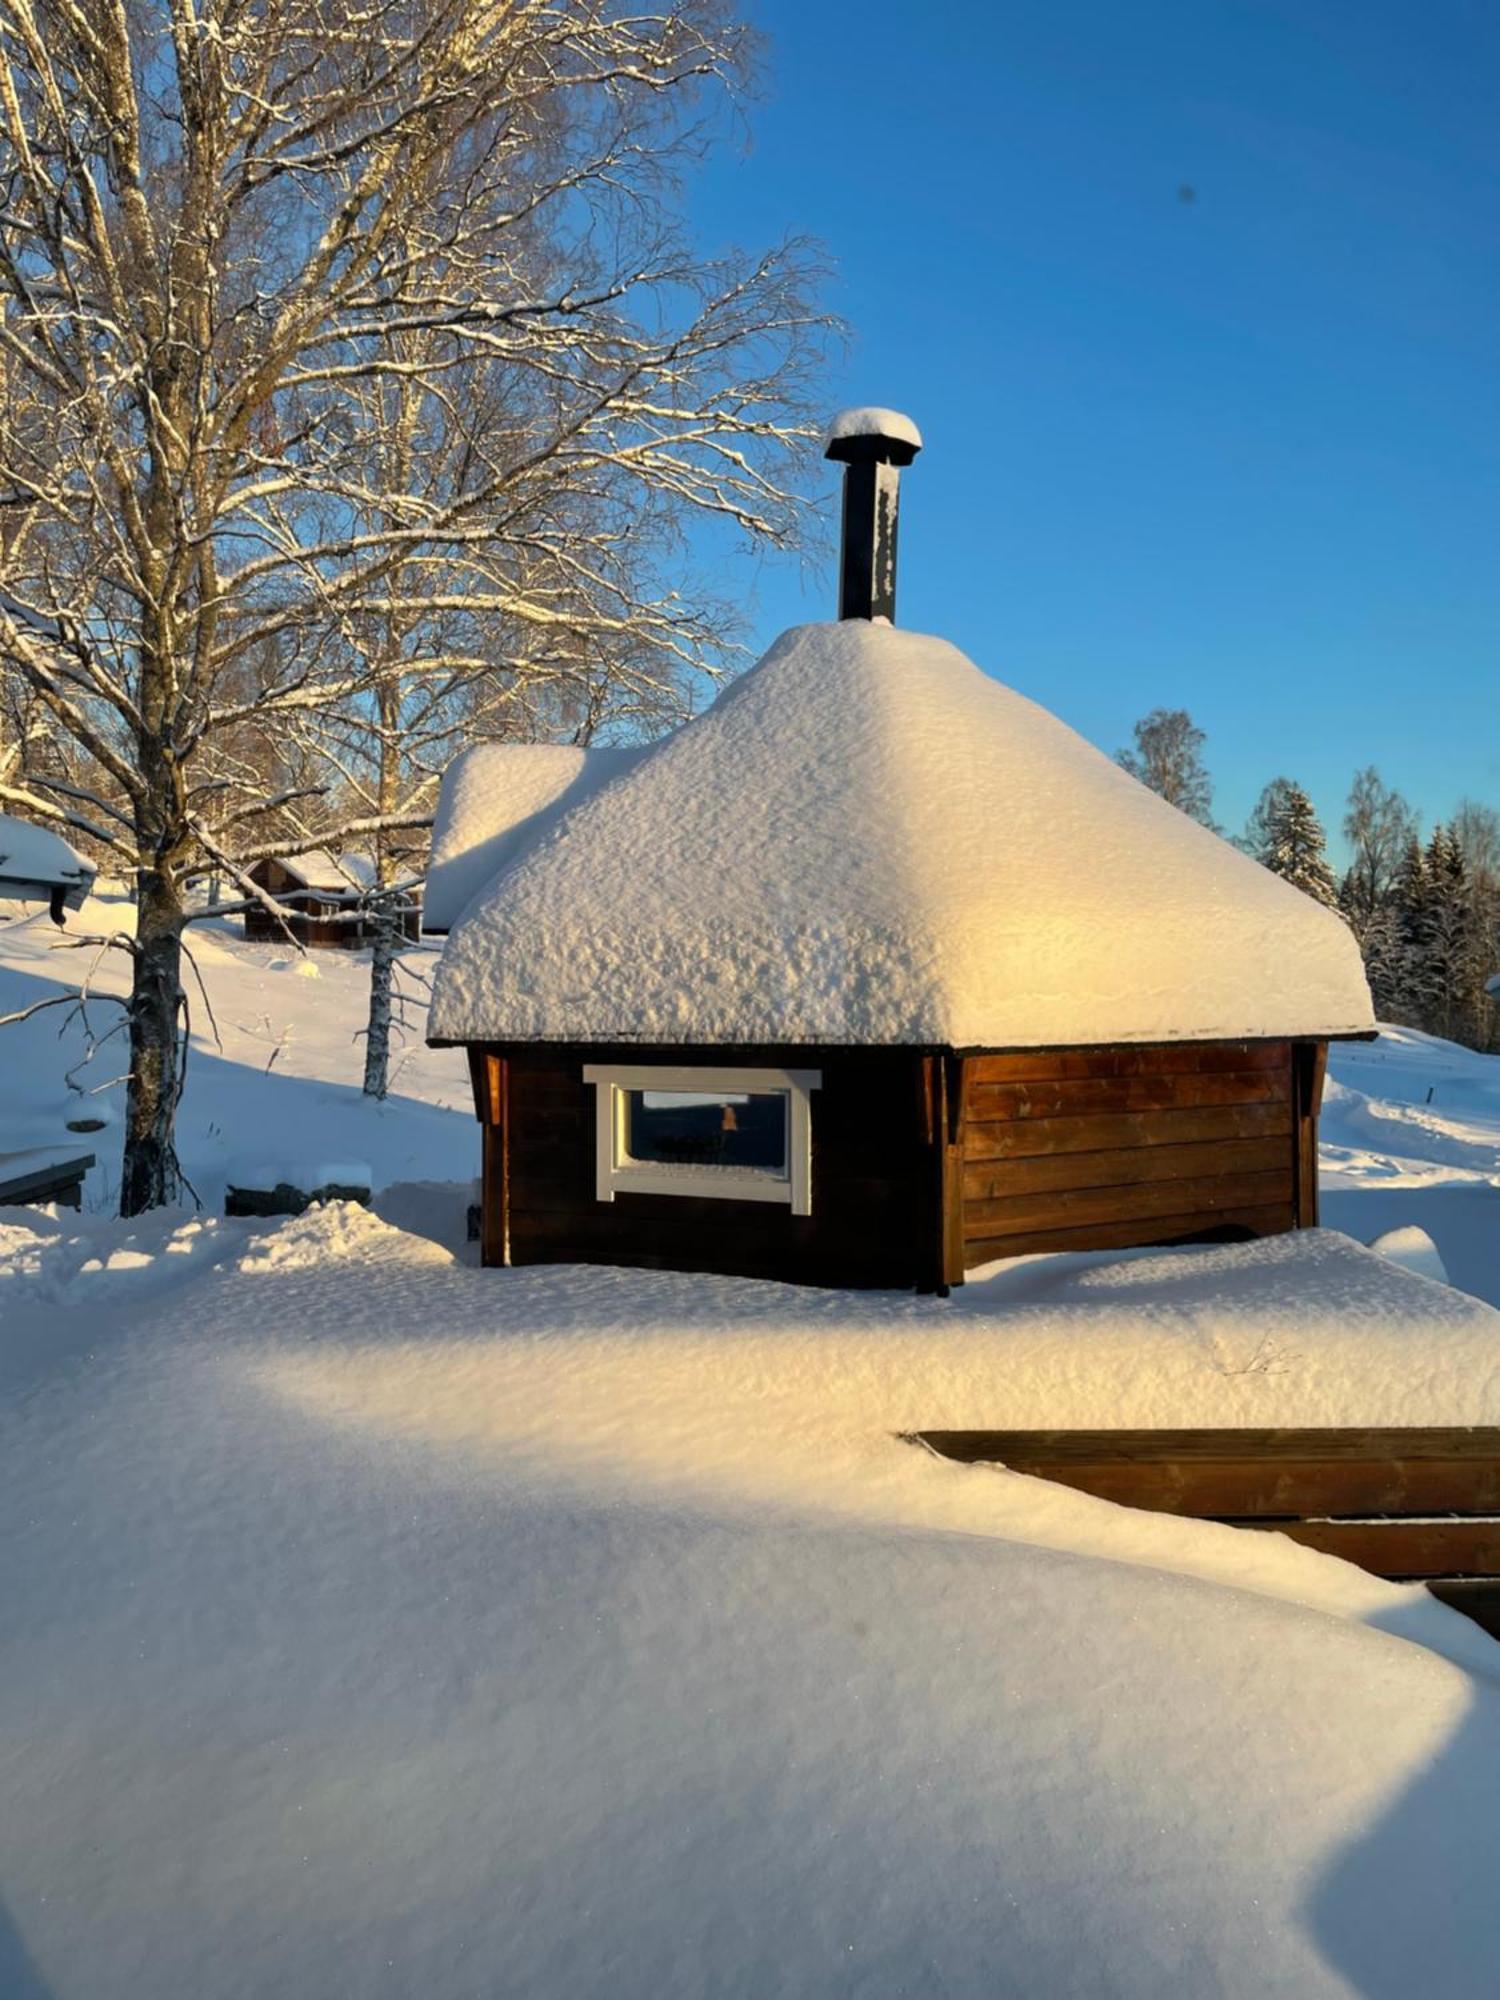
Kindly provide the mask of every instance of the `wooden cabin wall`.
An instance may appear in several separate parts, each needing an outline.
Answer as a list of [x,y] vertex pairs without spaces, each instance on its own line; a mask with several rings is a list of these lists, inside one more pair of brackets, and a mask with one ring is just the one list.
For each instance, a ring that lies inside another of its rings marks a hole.
[[[482,1246],[485,1263],[589,1262],[718,1273],[841,1286],[933,1287],[942,1281],[944,1228],[943,1058],[908,1049],[748,1048],[515,1045],[470,1051],[477,1110],[484,1127]],[[612,1203],[596,1199],[596,1089],[582,1080],[585,1062],[790,1067],[821,1070],[822,1084],[812,1097],[812,1214],[796,1218],[781,1204],[619,1192]]]
[[[254,907],[245,910],[244,935],[247,941],[286,943],[288,929],[294,941],[309,949],[356,949],[369,942],[366,920],[356,914],[336,922],[302,922],[295,913],[287,917],[286,928],[264,908]],[[257,864],[249,873],[252,881],[282,902],[291,912],[313,917],[337,916],[340,905],[334,900],[298,887],[295,878],[277,861],[273,859]],[[402,936],[410,942],[420,940],[420,904],[412,897],[401,918]]]
[[1107,1248],[1271,1234],[1316,1223],[1316,1124],[1327,1044],[1282,1041],[1149,1045],[970,1056],[964,1060],[962,1084],[962,1238],[966,1269],[999,1257],[1040,1251]]

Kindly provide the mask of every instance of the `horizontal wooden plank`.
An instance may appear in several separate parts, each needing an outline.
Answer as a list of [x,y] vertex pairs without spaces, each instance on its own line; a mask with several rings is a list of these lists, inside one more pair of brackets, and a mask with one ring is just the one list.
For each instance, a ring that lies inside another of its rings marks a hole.
[[1116,1045],[1068,1051],[1042,1049],[1001,1054],[985,1054],[966,1057],[966,1068],[971,1086],[1020,1080],[1145,1076],[1184,1073],[1208,1073],[1218,1070],[1286,1070],[1290,1060],[1290,1043],[1284,1040],[1265,1042],[1243,1041],[1229,1042]]
[[1428,1589],[1434,1596],[1471,1619],[1492,1636],[1500,1639],[1500,1578],[1444,1577],[1428,1580]]
[[1024,1081],[972,1085],[966,1114],[975,1121],[1046,1118],[1109,1111],[1165,1110],[1192,1106],[1268,1102],[1287,1096],[1291,1087],[1288,1071],[1260,1070]]
[[855,1235],[899,1224],[903,1234],[910,1234],[913,1206],[918,1191],[905,1182],[841,1181],[836,1188],[820,1193],[815,1177],[813,1217],[793,1218],[787,1205],[769,1202],[737,1202],[720,1198],[620,1192],[613,1203],[598,1202],[592,1162],[586,1174],[567,1179],[513,1173],[511,1184],[511,1213],[571,1217],[576,1228],[629,1229],[646,1215],[664,1224],[737,1231],[752,1225],[765,1231],[794,1221],[820,1224]]
[[903,1212],[892,1212],[881,1219],[884,1225],[872,1232],[855,1216],[794,1217],[781,1205],[639,1195],[585,1209],[513,1208],[509,1217],[513,1241],[523,1235],[534,1242],[613,1254],[637,1245],[654,1252],[724,1250],[747,1246],[766,1253],[793,1252],[815,1245],[843,1254],[847,1251],[900,1260],[913,1253],[915,1238]]
[[1314,1515],[1407,1513],[1500,1514],[1500,1431],[1414,1432],[1014,1433],[948,1432],[923,1434],[931,1448],[960,1462],[995,1462],[1120,1504],[1176,1514],[1241,1521]]
[[977,1200],[1056,1189],[1072,1189],[1158,1181],[1186,1180],[1238,1173],[1284,1171],[1290,1178],[1292,1159],[1288,1135],[1267,1138],[1233,1139],[1186,1145],[978,1161],[967,1165],[962,1176],[965,1200]]
[[1452,1518],[1439,1520],[1309,1521],[1272,1524],[1247,1522],[1241,1525],[1284,1534],[1303,1545],[1343,1559],[1380,1576],[1403,1581],[1459,1575],[1500,1577],[1500,1518],[1485,1520]]
[[87,1171],[95,1165],[95,1157],[91,1152],[40,1167],[13,1173],[0,1180],[0,1206],[33,1204],[54,1196],[64,1196],[78,1187]]
[[1293,1123],[1290,1101],[1282,1099],[1263,1103],[1124,1113],[1105,1113],[1031,1121],[967,1121],[964,1130],[965,1160],[1029,1157],[1066,1152],[1092,1152],[1291,1134]]
[[964,1202],[965,1237],[993,1237],[1026,1232],[1037,1227],[1064,1228],[1186,1212],[1210,1216],[1226,1209],[1251,1208],[1290,1200],[1290,1173],[1283,1169],[1159,1183],[1150,1182],[1016,1195]]
[[1148,1463],[1163,1460],[1198,1462],[1255,1457],[1271,1461],[1300,1462],[1312,1458],[1356,1462],[1395,1458],[1405,1461],[1461,1461],[1475,1466],[1500,1457],[1500,1425],[1474,1426],[1274,1427],[1055,1429],[959,1431],[925,1431],[914,1434],[947,1456],[969,1460],[988,1458],[998,1449],[1007,1455],[1004,1462]]
[[1162,1217],[1140,1217],[1126,1222],[1046,1229],[991,1239],[965,1237],[964,1249],[966,1270],[994,1260],[1028,1254],[1172,1245],[1207,1240],[1229,1240],[1238,1236],[1262,1236],[1285,1232],[1294,1226],[1290,1201],[1260,1207],[1209,1214],[1193,1213]]

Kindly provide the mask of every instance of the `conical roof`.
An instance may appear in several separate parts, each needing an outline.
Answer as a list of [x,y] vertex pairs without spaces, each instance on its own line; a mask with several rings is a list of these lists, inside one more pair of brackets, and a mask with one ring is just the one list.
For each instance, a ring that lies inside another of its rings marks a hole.
[[436,1041],[523,1040],[708,1044],[797,1043],[1006,1047],[1353,1032],[1373,1025],[1356,942],[1342,920],[1152,794],[1046,710],[985,675],[948,642],[862,621],[794,628],[707,710],[563,817],[473,898],[449,937],[437,978],[429,1030]]

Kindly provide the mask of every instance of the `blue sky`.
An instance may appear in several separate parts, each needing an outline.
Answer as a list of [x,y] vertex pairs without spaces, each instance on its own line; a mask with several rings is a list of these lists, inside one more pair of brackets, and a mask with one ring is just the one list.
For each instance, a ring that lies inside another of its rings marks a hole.
[[[1492,0],[1139,0],[907,0],[757,0],[771,60],[748,151],[716,161],[695,192],[695,225],[706,242],[754,244],[792,230],[820,236],[837,262],[832,298],[855,335],[831,400],[896,404],[918,419],[928,447],[904,481],[899,622],[944,635],[1112,752],[1151,706],[1186,706],[1206,731],[1219,818],[1237,831],[1264,780],[1283,771],[1308,785],[1332,829],[1355,766],[1373,761],[1431,820],[1467,793],[1500,805],[1500,15]],[[803,617],[832,615],[833,578],[746,563],[758,640]]]

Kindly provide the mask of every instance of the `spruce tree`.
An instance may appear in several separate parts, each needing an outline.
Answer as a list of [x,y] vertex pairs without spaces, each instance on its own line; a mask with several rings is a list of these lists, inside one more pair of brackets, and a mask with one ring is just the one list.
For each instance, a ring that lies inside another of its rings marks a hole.
[[1430,897],[1427,859],[1414,831],[1408,835],[1389,901],[1393,928],[1391,1018],[1406,1025],[1425,1027],[1433,1001],[1428,954],[1428,916]]
[[1478,963],[1467,867],[1454,830],[1439,823],[1434,827],[1426,853],[1427,896],[1422,928],[1425,945],[1425,982],[1428,995],[1428,1016],[1424,1026],[1449,1040],[1460,1034],[1475,1011],[1476,994],[1482,982]]
[[1250,824],[1255,856],[1271,871],[1329,908],[1339,907],[1337,884],[1326,857],[1326,836],[1309,795],[1294,781],[1278,777],[1265,787]]

